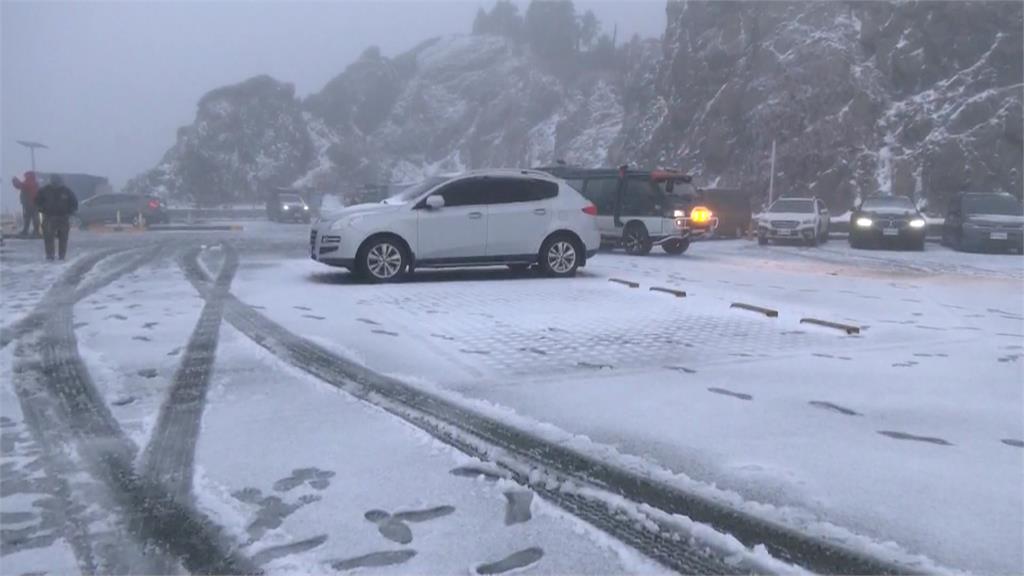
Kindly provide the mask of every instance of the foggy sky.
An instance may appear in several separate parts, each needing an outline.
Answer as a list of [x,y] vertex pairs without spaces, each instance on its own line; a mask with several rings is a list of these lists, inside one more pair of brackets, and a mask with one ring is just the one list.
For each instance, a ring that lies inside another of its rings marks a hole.
[[[51,146],[37,155],[39,171],[84,172],[107,176],[115,187],[155,164],[174,141],[177,128],[193,121],[197,100],[209,90],[263,73],[294,84],[300,97],[315,92],[372,44],[380,46],[385,55],[393,56],[432,36],[469,33],[478,7],[490,8],[494,0],[445,1],[419,0],[372,2],[241,2],[237,1],[111,2],[37,2],[0,0],[0,94],[0,126],[4,208],[9,211],[14,192],[9,179],[29,168],[29,152],[14,142],[19,139],[39,140]],[[607,2],[575,1],[578,11],[592,8],[609,32],[617,22],[620,40],[637,33],[646,37],[659,37],[665,29],[664,0],[620,0]]]

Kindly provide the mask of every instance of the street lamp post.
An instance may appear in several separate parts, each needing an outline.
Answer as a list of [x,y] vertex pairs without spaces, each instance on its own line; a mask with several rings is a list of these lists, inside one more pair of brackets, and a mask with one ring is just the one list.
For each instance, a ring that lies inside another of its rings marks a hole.
[[30,150],[31,160],[31,167],[34,173],[36,169],[35,152],[36,148],[47,149],[49,147],[42,143],[38,142],[31,141],[17,140],[16,142],[21,145],[24,146]]

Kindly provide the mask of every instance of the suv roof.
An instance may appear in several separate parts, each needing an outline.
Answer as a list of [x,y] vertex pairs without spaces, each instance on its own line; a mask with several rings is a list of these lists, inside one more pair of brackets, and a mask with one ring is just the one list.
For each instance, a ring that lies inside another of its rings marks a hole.
[[560,178],[570,179],[575,177],[579,178],[592,177],[619,177],[619,176],[648,178],[655,181],[676,180],[688,183],[692,181],[692,177],[688,174],[681,171],[668,169],[651,169],[629,168],[624,170],[620,168],[589,168],[561,165],[556,165],[536,168]]

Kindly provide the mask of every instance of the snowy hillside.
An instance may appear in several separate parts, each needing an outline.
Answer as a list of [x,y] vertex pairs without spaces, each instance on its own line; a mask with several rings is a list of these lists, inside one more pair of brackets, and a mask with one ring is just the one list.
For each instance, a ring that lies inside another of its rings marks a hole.
[[212,201],[259,198],[268,187],[289,185],[333,191],[369,184],[410,181],[430,173],[480,167],[532,166],[559,159],[590,166],[631,163],[679,167],[700,174],[702,183],[766,194],[771,140],[778,141],[777,188],[784,193],[815,193],[841,211],[857,198],[881,191],[912,195],[938,202],[960,190],[1022,191],[1022,5],[1018,3],[791,3],[670,3],[664,39],[620,44],[614,65],[557,66],[535,55],[529,46],[500,36],[476,35],[432,39],[401,55],[388,58],[372,47],[316,94],[300,101],[290,86],[264,76],[212,92],[201,100],[194,125],[184,128],[160,165],[129,183],[128,190]]

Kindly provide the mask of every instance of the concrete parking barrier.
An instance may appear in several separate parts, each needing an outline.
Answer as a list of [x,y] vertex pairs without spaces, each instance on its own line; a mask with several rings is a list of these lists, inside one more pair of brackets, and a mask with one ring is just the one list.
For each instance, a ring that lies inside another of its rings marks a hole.
[[686,297],[686,292],[682,290],[677,290],[668,288],[660,287],[650,287],[649,291],[661,292],[671,294],[679,298]]
[[861,329],[857,326],[839,323],[813,318],[802,318],[800,321],[801,324],[811,324],[845,331],[849,335],[859,334]]
[[778,317],[779,314],[777,310],[762,307],[743,303],[733,302],[729,308],[737,308],[751,311],[763,314],[767,317],[773,318]]
[[638,288],[639,284],[638,283],[626,280],[614,278],[610,278],[608,282],[612,282],[621,284],[626,285],[632,288]]

